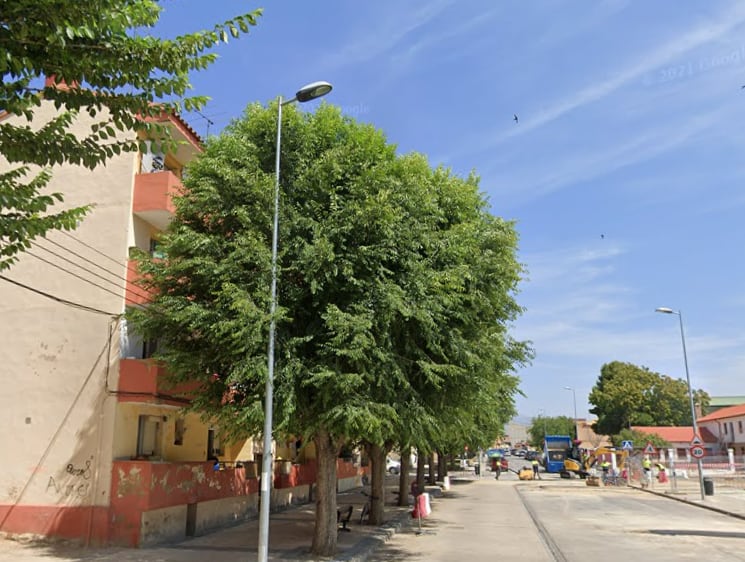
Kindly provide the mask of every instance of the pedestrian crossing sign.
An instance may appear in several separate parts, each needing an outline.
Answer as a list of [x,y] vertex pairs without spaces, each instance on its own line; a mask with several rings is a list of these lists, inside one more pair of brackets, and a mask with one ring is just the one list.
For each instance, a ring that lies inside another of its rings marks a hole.
[[644,453],[647,454],[655,454],[656,451],[652,443],[650,442],[648,442],[644,450]]
[[691,442],[691,447],[699,446],[703,444],[703,443],[701,439],[698,435],[694,435],[694,436]]
[[630,440],[625,440],[623,441],[622,442],[622,449],[625,450],[633,450],[633,442]]

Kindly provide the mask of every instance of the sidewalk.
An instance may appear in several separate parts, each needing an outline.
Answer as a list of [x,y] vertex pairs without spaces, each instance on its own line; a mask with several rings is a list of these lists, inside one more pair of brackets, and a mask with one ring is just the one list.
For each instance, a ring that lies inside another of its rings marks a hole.
[[[59,560],[74,561],[202,562],[255,561],[257,557],[259,528],[258,518],[235,526],[173,544],[137,549],[115,548],[94,548],[86,549],[62,543],[27,543],[0,539],[0,561],[31,562]],[[385,523],[380,527],[359,524],[361,509],[367,499],[359,488],[338,494],[337,503],[340,507],[350,505],[354,507],[348,532],[339,531],[336,561],[364,561],[371,552],[385,542],[401,525],[409,524],[411,507],[394,507],[393,487],[388,486],[386,492]],[[314,526],[315,504],[311,503],[270,514],[269,539],[269,559],[273,562],[307,562],[314,559],[310,554]]]
[[[745,519],[745,490],[715,485],[714,495],[701,498],[700,484],[697,478],[693,479],[676,478],[676,490],[672,491],[672,483],[662,484],[655,482],[651,488],[643,491],[695,505],[707,509],[742,519]],[[641,490],[638,485],[633,486]]]

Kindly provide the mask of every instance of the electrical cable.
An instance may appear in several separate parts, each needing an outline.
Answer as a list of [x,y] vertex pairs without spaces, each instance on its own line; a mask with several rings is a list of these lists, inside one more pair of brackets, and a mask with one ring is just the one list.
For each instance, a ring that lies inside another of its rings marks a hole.
[[[36,245],[37,247],[70,264],[73,265],[102,280],[113,285],[117,288],[133,294],[133,295],[142,299],[150,299],[149,295],[143,294],[127,287],[126,283],[126,279],[118,275],[103,268],[102,269],[111,275],[115,276],[119,279],[124,281],[125,285],[123,286],[92,271],[69,259],[64,257],[40,244],[39,245],[37,240]],[[86,261],[98,267],[98,265],[75,253],[52,241],[49,241],[59,246]]]
[[120,261],[102,252],[94,247],[64,231],[57,231],[74,241],[77,242],[85,247],[106,258],[116,264],[127,268],[134,272],[137,270],[131,267],[130,267],[128,263]]
[[[26,250],[25,253],[37,259],[71,275],[106,292],[121,298],[122,295],[95,283],[88,279],[68,270],[63,267],[35,254],[29,250]],[[125,295],[123,300],[127,301],[136,306],[142,306],[138,303]]]
[[120,316],[117,314],[108,312],[59,297],[53,295],[6,277],[0,274],[0,279],[45,297],[55,301],[59,303],[86,311],[114,317]]
[[[109,274],[122,280],[126,280],[126,278],[117,273],[107,269],[91,260],[90,260],[79,254],[67,247],[53,240],[48,238],[44,238],[44,240],[70,253],[88,263]],[[123,264],[117,264],[121,266]],[[38,245],[38,240],[36,242]]]

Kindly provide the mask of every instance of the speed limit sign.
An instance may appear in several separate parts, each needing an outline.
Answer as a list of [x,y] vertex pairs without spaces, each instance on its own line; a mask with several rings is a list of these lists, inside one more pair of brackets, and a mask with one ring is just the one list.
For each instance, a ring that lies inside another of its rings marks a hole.
[[703,458],[705,455],[705,451],[703,447],[699,446],[694,446],[690,448],[690,453],[694,458],[699,459]]

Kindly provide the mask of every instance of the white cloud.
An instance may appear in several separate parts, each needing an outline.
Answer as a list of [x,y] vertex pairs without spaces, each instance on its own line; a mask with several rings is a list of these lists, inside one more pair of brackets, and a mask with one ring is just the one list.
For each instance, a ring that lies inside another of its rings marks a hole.
[[[618,145],[612,145],[596,151],[578,153],[571,158],[562,160],[559,168],[550,171],[543,177],[536,180],[529,186],[521,185],[519,190],[523,193],[529,192],[532,196],[541,196],[566,186],[596,178],[627,166],[651,159],[684,144],[695,135],[707,129],[719,120],[717,111],[708,115],[691,119],[682,123],[678,122],[669,127],[651,129]],[[510,181],[504,185],[513,185]]]
[[420,4],[416,9],[408,9],[404,10],[397,8],[383,9],[379,12],[388,14],[388,18],[376,26],[369,27],[362,33],[353,33],[357,40],[323,59],[318,63],[319,70],[327,71],[355,64],[367,62],[390,50],[405,38],[437,17],[444,11],[455,3],[455,0],[434,0]]
[[[434,47],[441,46],[449,41],[470,33],[480,26],[492,20],[495,16],[503,11],[502,6],[498,6],[486,11],[479,11],[472,17],[463,21],[456,25],[448,27],[445,31],[426,35],[404,49],[393,57],[393,61],[399,66],[405,66],[410,64],[428,50]],[[463,45],[467,48],[470,44],[470,40]]]
[[534,253],[521,254],[520,259],[527,267],[531,286],[543,286],[547,287],[558,279],[570,276],[575,284],[579,273],[580,278],[588,280],[598,277],[599,273],[606,270],[606,265],[598,266],[597,264],[609,260],[625,253],[623,246],[616,244],[608,244],[601,248],[590,248],[584,247]]

